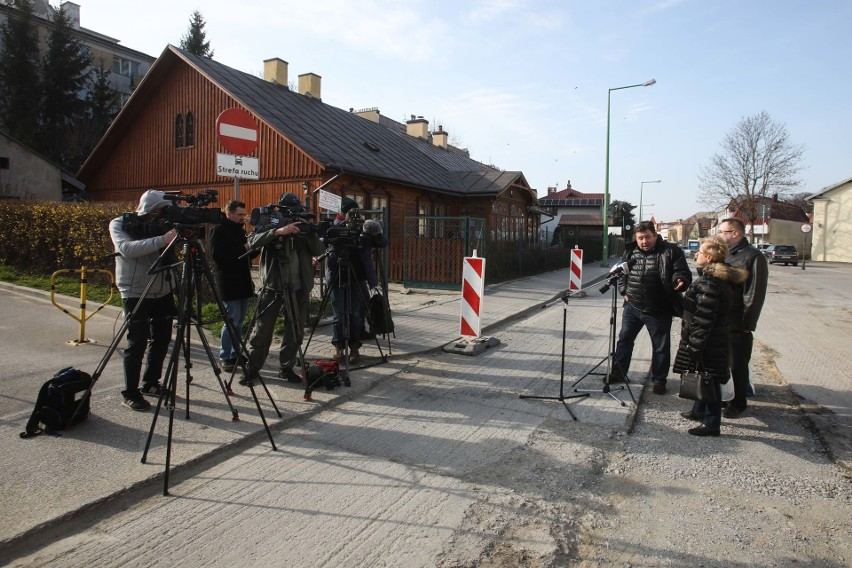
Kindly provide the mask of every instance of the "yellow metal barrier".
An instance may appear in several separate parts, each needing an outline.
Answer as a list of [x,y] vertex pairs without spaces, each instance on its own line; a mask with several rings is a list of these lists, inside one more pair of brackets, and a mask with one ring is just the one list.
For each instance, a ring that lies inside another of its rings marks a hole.
[[[62,311],[80,323],[80,334],[78,339],[66,342],[72,345],[77,345],[90,342],[91,340],[85,338],[85,326],[87,321],[110,302],[114,294],[115,286],[115,279],[112,271],[101,269],[89,270],[84,266],[79,269],[64,269],[54,272],[51,277],[50,290],[51,288],[51,302]],[[80,273],[80,316],[75,315],[59,304],[55,301],[56,282],[57,276],[66,273]],[[110,294],[106,301],[95,310],[87,316],[86,313],[87,279],[89,273],[104,273],[109,275],[110,285]]]

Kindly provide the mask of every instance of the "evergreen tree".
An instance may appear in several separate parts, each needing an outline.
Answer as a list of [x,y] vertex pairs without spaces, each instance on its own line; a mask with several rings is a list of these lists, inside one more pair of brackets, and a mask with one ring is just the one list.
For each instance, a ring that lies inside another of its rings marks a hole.
[[76,119],[72,136],[68,144],[66,160],[70,169],[76,172],[111,124],[120,109],[121,101],[119,93],[112,88],[110,79],[111,71],[105,67],[104,61],[100,60],[91,75],[86,100],[86,109],[84,114]]
[[63,166],[70,167],[69,158],[69,145],[71,141],[72,125],[86,112],[86,100],[80,96],[89,81],[91,60],[89,52],[77,38],[64,11],[60,9],[55,14],[48,36],[46,53],[42,63],[43,91],[40,132],[38,139],[38,149],[46,156]]
[[18,0],[15,4],[15,8],[5,24],[0,27],[0,46],[3,50],[0,60],[0,126],[11,136],[23,143],[35,148],[37,138],[40,102],[39,51],[38,33],[34,20],[33,6],[31,0]]
[[187,34],[182,37],[180,45],[181,48],[193,54],[213,59],[213,52],[210,48],[210,42],[206,40],[206,32],[203,30],[206,24],[200,12],[194,11],[190,20],[190,25]]

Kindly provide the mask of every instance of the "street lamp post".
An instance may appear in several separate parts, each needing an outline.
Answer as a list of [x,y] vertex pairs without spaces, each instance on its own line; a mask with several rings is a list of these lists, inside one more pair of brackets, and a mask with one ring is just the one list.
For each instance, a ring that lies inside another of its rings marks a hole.
[[661,183],[661,180],[655,180],[651,181],[642,181],[640,187],[640,195],[639,218],[639,222],[643,222],[643,192],[644,184],[649,183]]
[[603,256],[601,266],[605,267],[609,267],[608,240],[608,235],[609,225],[608,220],[609,198],[609,176],[610,170],[609,166],[610,142],[611,108],[611,95],[612,91],[638,87],[653,86],[656,82],[655,78],[643,83],[614,88],[608,89],[607,116],[606,155],[605,187],[603,209],[603,245],[602,252]]

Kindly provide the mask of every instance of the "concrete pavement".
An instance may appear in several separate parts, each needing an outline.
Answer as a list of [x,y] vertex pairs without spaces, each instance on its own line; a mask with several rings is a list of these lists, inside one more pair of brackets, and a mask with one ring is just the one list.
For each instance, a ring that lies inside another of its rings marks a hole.
[[[610,296],[600,296],[590,284],[590,296],[540,310],[540,304],[565,289],[566,271],[487,288],[484,305],[484,334],[497,334],[503,345],[479,358],[437,354],[433,351],[454,338],[458,323],[459,299],[437,294],[418,307],[394,311],[397,334],[390,362],[353,373],[353,388],[316,392],[313,404],[301,401],[301,389],[273,379],[267,382],[285,417],[274,419],[267,400],[260,401],[272,424],[278,452],[273,452],[245,388],[232,397],[242,420],[233,423],[210,367],[199,363],[193,371],[192,421],[183,421],[182,406],[176,414],[172,485],[176,499],[154,500],[142,507],[155,531],[167,525],[176,536],[223,544],[203,547],[206,560],[271,560],[284,552],[251,537],[259,528],[285,522],[287,554],[318,564],[349,558],[349,565],[392,563],[418,565],[435,554],[433,537],[459,526],[461,511],[475,501],[476,483],[490,463],[517,460],[516,475],[525,476],[523,447],[549,452],[530,440],[541,428],[598,429],[602,435],[628,427],[636,406],[621,407],[604,395],[567,401],[580,419],[573,423],[559,403],[518,399],[517,394],[558,395],[562,316],[568,320],[566,375],[571,383],[606,355]],[[3,397],[3,542],[26,546],[28,537],[72,514],[82,526],[96,521],[100,508],[158,495],[162,488],[164,429],[158,428],[147,465],[138,462],[152,415],[133,413],[119,406],[120,363],[112,362],[96,388],[91,420],[58,438],[17,439],[39,384],[59,367],[71,364],[90,371],[103,354],[104,343],[71,348],[64,345],[70,320],[39,299],[3,290],[4,334],[15,347],[3,356],[3,385],[19,385]],[[805,388],[814,362],[806,355],[794,355],[794,342],[820,351],[826,324],[780,306],[779,300],[806,292],[833,271],[846,283],[852,271],[846,266],[808,265],[807,272],[772,266],[770,296],[756,336],[759,342],[778,341],[777,367],[793,378],[794,388]],[[848,375],[831,374],[821,389],[848,395]],[[631,376],[637,376],[648,362],[648,346],[641,335]],[[104,564],[128,563],[111,537],[100,544],[110,551]],[[296,526],[313,526],[330,514],[322,535],[303,534]],[[106,318],[90,335],[111,338],[113,321]],[[174,565],[183,552],[155,561],[148,555],[143,565]],[[500,324],[524,312],[530,317],[508,328]],[[842,340],[851,336],[841,317],[841,327],[832,332]],[[230,510],[249,531],[224,521]],[[604,270],[586,266],[586,283]],[[420,514],[417,526],[405,527],[415,509]],[[235,534],[245,546],[228,546]],[[547,468],[531,472],[538,476],[550,475]],[[771,336],[778,330],[788,330],[781,339]],[[599,451],[582,445],[571,451]],[[582,386],[598,386],[592,376]],[[328,341],[319,337],[320,355]],[[187,532],[183,519],[198,533]],[[832,310],[842,310],[842,297]],[[77,565],[65,556],[62,564]],[[430,523],[422,511],[432,511]]]
[[[19,438],[40,385],[57,370],[70,365],[92,373],[102,359],[121,322],[121,311],[108,307],[88,321],[86,336],[94,342],[72,346],[65,342],[77,338],[76,322],[50,304],[48,294],[5,284],[0,289],[5,314],[0,324],[6,345],[0,356],[0,377],[5,389],[0,401],[3,434],[2,475],[0,542],[14,542],[77,511],[91,509],[133,488],[150,495],[163,477],[166,428],[169,413],[163,409],[158,418],[146,464],[139,464],[152,423],[152,413],[134,413],[120,405],[123,380],[120,351],[113,354],[93,391],[91,418],[59,437]],[[171,459],[172,473],[204,460],[264,441],[267,448],[271,445],[249,391],[233,382],[236,395],[229,398],[241,420],[231,422],[231,412],[202,347],[193,345],[191,357],[193,364],[189,403],[178,400]],[[353,387],[314,391],[312,402],[303,401],[303,387],[276,380],[275,356],[270,357],[262,376],[283,417],[277,417],[268,397],[257,388],[258,400],[278,445],[283,428],[362,395],[390,375],[399,372],[400,366],[382,365],[376,345],[367,343],[362,353],[370,369],[352,370]],[[391,361],[439,349],[458,337],[460,302],[458,294],[432,292],[419,303],[398,291],[389,293],[396,329],[389,355]],[[483,302],[482,323],[483,335],[503,322],[540,308],[543,303],[565,292],[569,276],[565,270],[487,287]],[[308,351],[308,360],[328,356],[331,326],[319,327]],[[605,268],[589,265],[584,273],[586,283],[603,276]],[[185,370],[180,366],[177,395],[185,394]],[[607,403],[589,400],[588,405]]]

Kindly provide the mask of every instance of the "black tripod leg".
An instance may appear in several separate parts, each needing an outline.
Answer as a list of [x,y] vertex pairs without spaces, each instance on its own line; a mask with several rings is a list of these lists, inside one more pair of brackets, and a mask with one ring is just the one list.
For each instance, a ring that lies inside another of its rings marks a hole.
[[567,297],[564,298],[565,304],[563,314],[561,364],[560,381],[559,396],[555,397],[524,395],[519,395],[520,399],[556,400],[561,402],[573,420],[576,422],[577,418],[566,402],[567,399],[589,397],[588,393],[564,395],[565,361],[566,332],[567,328]]
[[622,390],[627,389],[635,404],[636,400],[629,386],[629,381],[626,376],[616,358],[617,295],[617,287],[611,285],[612,293],[609,327],[608,346],[609,354],[571,386],[573,387],[590,375],[594,374],[598,375],[601,374],[592,372],[606,362],[606,371],[604,375],[604,384],[602,389],[580,389],[574,388],[574,392],[583,392],[590,393],[595,392],[608,395],[622,406],[626,406],[626,403],[614,395],[610,383],[613,367],[617,366],[621,374],[625,381],[625,386],[621,386],[615,387],[615,390]]
[[143,464],[147,462],[147,456],[161,409],[165,401],[166,406],[170,408],[173,415],[176,397],[177,375],[178,377],[177,363],[183,338],[184,329],[180,324],[180,311],[179,313],[179,321],[177,329],[177,336],[174,340],[171,353],[168,362],[165,375],[167,378],[157,402],[148,435],[146,441],[141,460]]
[[[327,286],[323,292],[319,309],[313,324],[311,327],[309,335],[304,348],[304,352],[307,352],[309,346],[319,321],[327,306],[332,292],[332,286]],[[309,383],[307,370],[305,374],[306,388],[303,397],[304,401],[311,401],[312,397],[311,396],[315,386],[319,383],[321,379],[317,379],[313,383]]]
[[95,385],[128,329],[132,319],[140,308],[142,302],[147,296],[157,276],[152,276],[149,280],[139,299],[130,314],[127,314],[118,331],[107,348],[105,353],[93,372],[91,376],[91,382],[81,398],[69,422],[73,424],[76,417],[86,400],[91,397],[91,393]]

